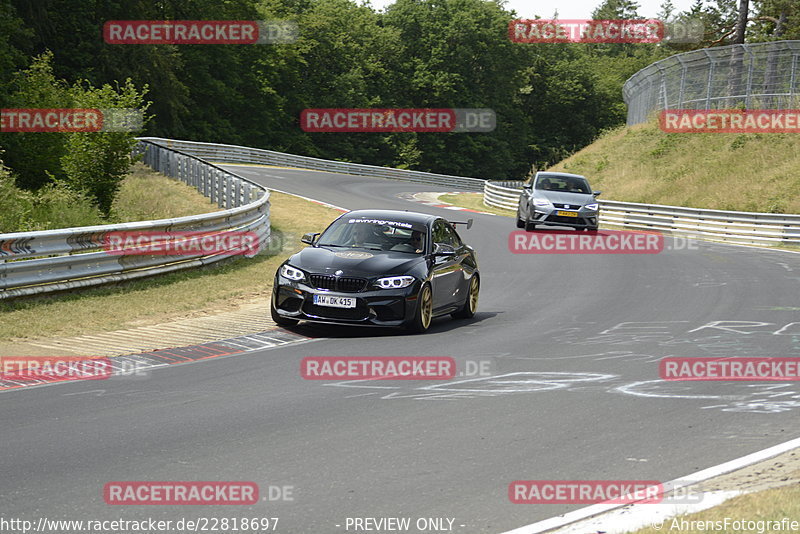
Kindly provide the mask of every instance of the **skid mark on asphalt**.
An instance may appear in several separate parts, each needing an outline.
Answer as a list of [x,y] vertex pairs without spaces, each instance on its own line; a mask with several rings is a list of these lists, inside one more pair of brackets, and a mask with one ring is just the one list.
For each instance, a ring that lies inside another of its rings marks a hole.
[[613,384],[625,381],[620,375],[589,372],[536,372],[524,371],[484,377],[459,380],[409,389],[407,385],[402,386],[386,385],[386,380],[350,380],[323,384],[324,386],[378,391],[349,395],[344,398],[354,398],[370,395],[381,395],[380,400],[460,400],[523,394],[539,394],[557,392],[573,392],[586,387],[599,387],[608,393],[625,395],[635,398],[672,400],[706,400],[714,402],[697,409],[718,409],[725,412],[768,414],[780,413],[800,408],[800,391],[795,384],[786,383],[752,384],[725,384],[726,391],[719,394],[719,385],[697,382],[679,382],[660,380],[635,381],[617,385]]

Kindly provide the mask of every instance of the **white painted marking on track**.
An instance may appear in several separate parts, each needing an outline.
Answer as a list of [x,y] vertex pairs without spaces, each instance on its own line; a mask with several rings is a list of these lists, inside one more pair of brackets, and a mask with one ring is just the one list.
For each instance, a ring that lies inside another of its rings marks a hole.
[[344,397],[346,399],[356,398],[361,397],[373,395],[377,394],[377,392],[369,392],[371,393],[366,393],[362,394],[352,395]]
[[635,396],[651,398],[670,398],[693,399],[720,399],[725,397],[718,395],[684,395],[672,393],[654,393],[642,391],[638,391],[635,389],[646,385],[659,384],[668,384],[668,381],[660,380],[651,380],[647,381],[640,381],[615,388],[615,391]]
[[[667,482],[663,484],[665,492],[695,484],[728,473],[773,457],[793,449],[800,448],[800,437],[721,464],[696,472],[684,477]],[[588,518],[626,506],[618,504],[595,504],[562,515],[507,531],[501,534],[538,534],[566,526]]]

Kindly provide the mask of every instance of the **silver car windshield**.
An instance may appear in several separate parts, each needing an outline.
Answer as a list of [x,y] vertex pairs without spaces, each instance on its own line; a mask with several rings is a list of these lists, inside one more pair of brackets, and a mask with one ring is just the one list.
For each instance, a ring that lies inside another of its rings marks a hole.
[[591,194],[592,191],[587,181],[582,178],[551,176],[545,176],[539,178],[536,183],[535,189],[543,191],[567,192],[585,194]]

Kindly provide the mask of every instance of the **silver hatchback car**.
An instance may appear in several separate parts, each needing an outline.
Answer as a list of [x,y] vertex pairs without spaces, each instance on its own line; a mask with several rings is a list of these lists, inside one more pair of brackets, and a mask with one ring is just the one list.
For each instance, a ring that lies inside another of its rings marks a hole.
[[599,207],[596,197],[602,193],[598,191],[592,191],[586,178],[580,175],[552,172],[538,172],[530,183],[524,185],[520,196],[516,219],[516,226],[532,232],[537,225],[566,226],[582,230],[596,231],[599,223]]

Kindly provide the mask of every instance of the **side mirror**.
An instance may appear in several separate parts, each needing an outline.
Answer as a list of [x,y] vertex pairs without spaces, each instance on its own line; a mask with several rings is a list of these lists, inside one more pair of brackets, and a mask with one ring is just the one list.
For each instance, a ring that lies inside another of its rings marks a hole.
[[532,188],[532,184],[530,183],[526,183],[528,184],[523,184],[522,188],[527,190],[531,190]]
[[598,197],[596,196],[600,196],[602,192],[600,191],[593,191],[593,196]]
[[438,258],[441,257],[452,257],[456,255],[455,250],[451,246],[447,245],[439,244],[435,244],[434,249],[433,255]]
[[473,219],[471,218],[467,220],[466,227],[464,227],[468,230],[472,227],[473,221]]
[[301,241],[302,242],[310,245],[314,245],[316,238],[321,234],[319,233],[307,233],[302,236]]

